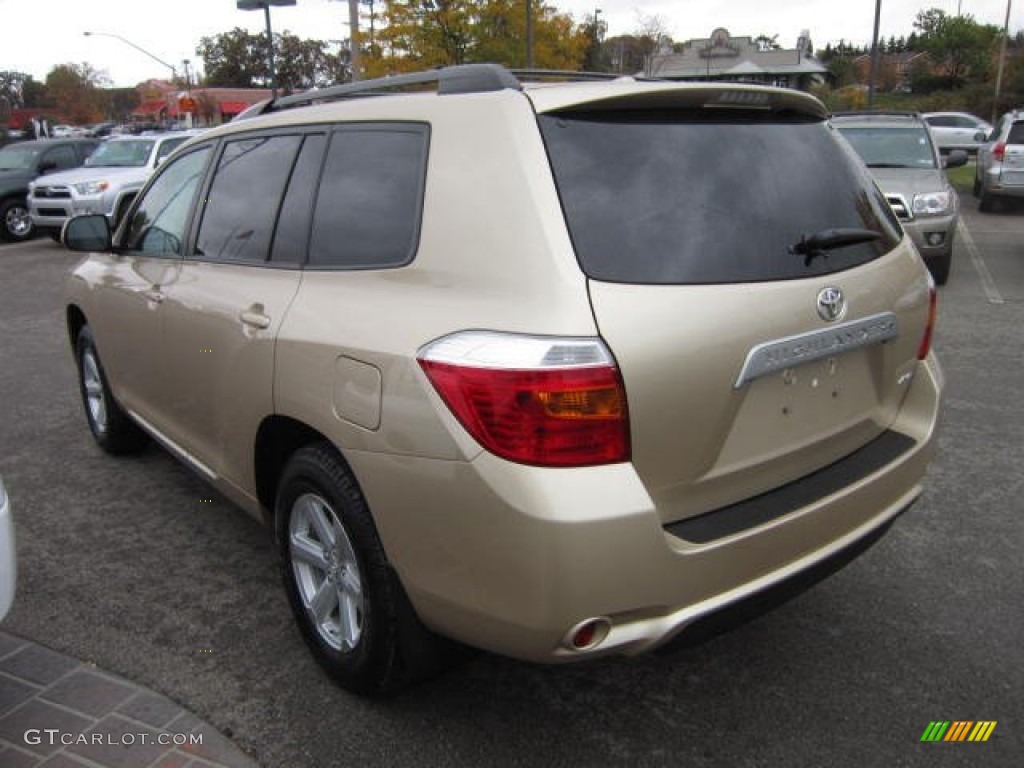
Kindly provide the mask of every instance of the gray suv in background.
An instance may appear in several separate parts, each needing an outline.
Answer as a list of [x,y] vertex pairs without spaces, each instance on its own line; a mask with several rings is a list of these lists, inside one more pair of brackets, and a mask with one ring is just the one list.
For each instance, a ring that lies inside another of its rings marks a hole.
[[968,158],[963,150],[953,150],[944,158],[939,154],[926,123],[919,114],[910,112],[859,112],[834,114],[831,122],[849,142],[867,165],[904,229],[910,236],[938,284],[946,284],[950,272],[955,234],[959,212],[959,197],[946,178],[945,169],[965,165]]
[[1016,110],[1003,115],[978,152],[973,192],[979,199],[979,210],[990,213],[1000,198],[1015,198],[1024,197],[1024,112]]
[[78,214],[102,213],[115,222],[126,209],[152,173],[171,152],[198,131],[191,131],[132,137],[114,138],[101,144],[81,168],[49,175],[29,185],[28,201],[31,218],[36,228],[57,238],[66,220]]

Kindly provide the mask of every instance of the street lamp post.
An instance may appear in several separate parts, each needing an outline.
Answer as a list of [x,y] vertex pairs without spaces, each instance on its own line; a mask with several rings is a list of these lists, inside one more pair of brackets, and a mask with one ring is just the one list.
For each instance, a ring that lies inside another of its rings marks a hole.
[[135,49],[171,70],[173,79],[177,81],[177,70],[175,66],[161,59],[155,55],[129,40],[119,35],[105,32],[84,31],[83,35],[88,37],[97,36],[101,36],[116,39],[129,46]]
[[236,0],[236,9],[241,10],[264,10],[268,43],[268,58],[272,95],[275,99],[277,95],[277,84],[274,57],[274,46],[272,34],[270,6],[293,6],[297,4],[297,0]]

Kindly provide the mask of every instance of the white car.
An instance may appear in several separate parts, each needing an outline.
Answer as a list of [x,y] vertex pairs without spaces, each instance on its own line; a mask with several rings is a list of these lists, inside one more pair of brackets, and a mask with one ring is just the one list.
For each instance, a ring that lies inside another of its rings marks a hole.
[[923,113],[923,118],[928,124],[935,142],[940,152],[944,153],[957,149],[961,149],[970,153],[975,153],[983,142],[975,138],[980,131],[988,135],[993,127],[985,121],[969,113],[953,112]]
[[11,515],[10,502],[0,477],[0,620],[6,615],[14,598],[16,578],[16,556],[15,552],[13,519]]

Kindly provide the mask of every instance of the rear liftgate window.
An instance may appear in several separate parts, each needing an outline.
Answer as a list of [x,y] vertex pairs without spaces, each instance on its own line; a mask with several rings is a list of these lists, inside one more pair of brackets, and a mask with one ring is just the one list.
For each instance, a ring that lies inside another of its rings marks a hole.
[[[869,261],[892,249],[901,236],[885,201],[849,149],[837,140],[824,122],[747,113],[618,111],[541,115],[540,122],[576,252],[585,273],[596,280],[650,284],[712,284],[794,279],[834,273]],[[879,239],[825,250],[811,258],[791,251],[803,238],[835,229],[872,230]]]

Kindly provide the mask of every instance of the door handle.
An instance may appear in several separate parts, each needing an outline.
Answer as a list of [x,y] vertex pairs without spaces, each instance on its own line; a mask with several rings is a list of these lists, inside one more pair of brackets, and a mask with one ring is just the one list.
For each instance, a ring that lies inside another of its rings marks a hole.
[[239,318],[243,324],[258,329],[265,329],[270,326],[271,318],[264,313],[263,305],[257,304],[241,312]]

